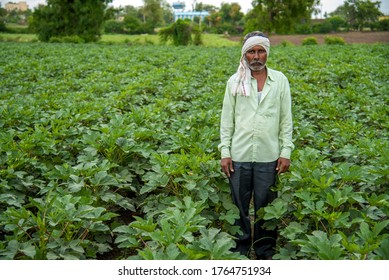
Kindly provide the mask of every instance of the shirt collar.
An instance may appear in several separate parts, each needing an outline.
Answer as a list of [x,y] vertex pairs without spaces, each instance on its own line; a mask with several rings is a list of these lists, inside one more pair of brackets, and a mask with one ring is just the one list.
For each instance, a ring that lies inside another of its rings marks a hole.
[[[267,67],[267,76],[269,79],[267,80],[274,81],[275,81],[274,73],[273,70]],[[251,76],[251,79],[255,79],[255,78]]]

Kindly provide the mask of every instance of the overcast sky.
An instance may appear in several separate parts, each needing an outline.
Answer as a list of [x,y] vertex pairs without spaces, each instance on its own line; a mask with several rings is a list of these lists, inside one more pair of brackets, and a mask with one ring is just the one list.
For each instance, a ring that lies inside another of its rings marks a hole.
[[[235,2],[239,3],[242,8],[242,11],[245,13],[252,8],[251,4],[252,0],[198,0],[197,3],[202,2],[205,4],[210,4],[215,6],[219,8],[222,2],[227,3],[231,3]],[[321,0],[322,6],[322,15],[325,12],[329,13],[333,11],[339,6],[343,4],[344,0]],[[136,6],[143,6],[143,0],[113,0],[112,3],[115,6],[125,6],[129,5]],[[389,15],[389,0],[381,0],[381,10],[384,14]],[[31,9],[40,3],[46,3],[46,0],[25,0]],[[192,0],[186,0],[186,9],[190,10],[194,1]],[[20,2],[17,0],[0,0],[3,8],[7,2]],[[178,1],[171,0],[167,0],[168,3],[171,4]],[[377,0],[371,0],[373,2]]]

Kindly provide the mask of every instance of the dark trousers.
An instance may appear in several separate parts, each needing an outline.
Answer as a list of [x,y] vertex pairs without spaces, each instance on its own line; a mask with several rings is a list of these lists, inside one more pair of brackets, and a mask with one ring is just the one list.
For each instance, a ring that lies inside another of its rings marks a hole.
[[264,207],[276,197],[276,193],[269,189],[275,185],[277,175],[276,170],[277,162],[263,163],[233,162],[234,171],[230,177],[230,184],[233,202],[239,209],[240,215],[240,219],[236,221],[236,225],[240,227],[242,234],[238,235],[236,251],[247,256],[252,246],[258,259],[266,259],[274,254],[274,250],[276,243],[277,232],[266,230],[262,228],[264,221],[259,219],[254,225],[254,235],[252,239],[251,225],[249,213],[250,203],[253,196],[255,215],[254,219],[257,220],[257,212],[260,208]]

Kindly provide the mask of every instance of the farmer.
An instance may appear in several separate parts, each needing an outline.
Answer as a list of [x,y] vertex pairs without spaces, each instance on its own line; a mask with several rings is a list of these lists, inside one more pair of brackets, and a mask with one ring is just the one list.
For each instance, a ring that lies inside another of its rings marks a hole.
[[221,142],[218,147],[221,153],[221,168],[229,179],[233,202],[239,209],[240,217],[235,224],[240,227],[241,232],[237,237],[236,251],[248,256],[250,249],[253,248],[258,259],[270,259],[274,253],[276,241],[276,230],[269,231],[262,228],[263,220],[254,223],[254,236],[252,237],[249,213],[250,203],[253,196],[255,215],[254,219],[257,220],[257,211],[268,204],[276,197],[276,193],[270,190],[275,184],[277,175],[287,171],[290,165],[290,157],[294,146],[292,142],[292,118],[290,89],[288,80],[283,73],[269,68],[266,64],[270,49],[270,43],[265,34],[256,31],[247,34],[244,38],[240,62],[237,72],[231,76],[227,83],[222,109],[220,135]]

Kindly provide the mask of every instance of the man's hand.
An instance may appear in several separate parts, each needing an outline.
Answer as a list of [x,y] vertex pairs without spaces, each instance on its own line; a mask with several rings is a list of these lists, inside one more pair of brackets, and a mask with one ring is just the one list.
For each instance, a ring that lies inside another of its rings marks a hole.
[[225,176],[230,177],[230,172],[234,172],[232,160],[231,158],[224,158],[222,159],[221,160],[221,165],[222,171],[227,175]]
[[290,166],[290,159],[282,158],[280,157],[278,160],[276,169],[278,172],[278,174],[284,173],[284,172],[288,171],[288,170]]

